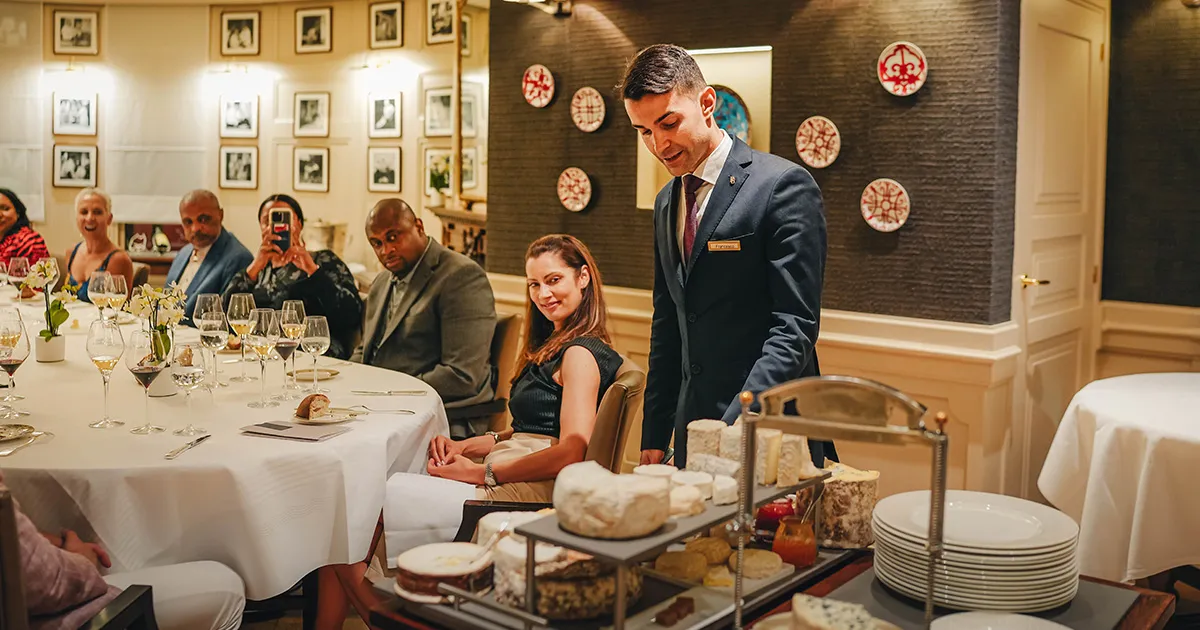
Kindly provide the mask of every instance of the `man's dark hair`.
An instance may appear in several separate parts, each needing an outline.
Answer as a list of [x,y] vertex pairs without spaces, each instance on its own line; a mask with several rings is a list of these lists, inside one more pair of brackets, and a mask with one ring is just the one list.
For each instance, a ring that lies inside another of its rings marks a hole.
[[686,50],[679,46],[671,44],[656,44],[640,51],[627,66],[624,78],[618,89],[622,99],[637,101],[647,95],[665,94],[674,90],[682,90],[690,94],[703,89],[707,84],[699,67]]

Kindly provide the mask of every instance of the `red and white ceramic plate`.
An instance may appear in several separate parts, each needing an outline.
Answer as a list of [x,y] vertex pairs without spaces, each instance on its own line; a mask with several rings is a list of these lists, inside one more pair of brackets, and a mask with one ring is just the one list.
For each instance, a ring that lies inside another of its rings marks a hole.
[[796,146],[799,156],[806,165],[815,168],[825,168],[836,160],[840,152],[841,140],[839,131],[835,124],[827,118],[822,116],[812,116],[804,121],[799,127],[796,136]]
[[525,100],[531,105],[538,108],[542,108],[549,104],[554,95],[555,86],[553,75],[545,65],[535,64],[527,68],[524,73],[522,83],[522,88]]
[[903,226],[909,216],[911,204],[909,195],[904,187],[893,179],[881,178],[870,183],[863,191],[860,203],[861,213],[865,221],[873,228],[882,232],[892,232]]
[[571,101],[571,116],[574,123],[580,130],[588,133],[596,131],[602,124],[606,115],[606,107],[602,96],[599,91],[591,87],[584,87],[576,91]]
[[559,200],[565,208],[573,212],[583,211],[591,200],[592,188],[589,177],[582,169],[575,167],[569,167],[561,173],[557,183],[557,192]]
[[900,41],[891,44],[884,49],[878,60],[877,73],[880,83],[892,94],[898,96],[908,96],[919,90],[925,83],[928,73],[928,63],[926,57],[919,47],[910,42]]

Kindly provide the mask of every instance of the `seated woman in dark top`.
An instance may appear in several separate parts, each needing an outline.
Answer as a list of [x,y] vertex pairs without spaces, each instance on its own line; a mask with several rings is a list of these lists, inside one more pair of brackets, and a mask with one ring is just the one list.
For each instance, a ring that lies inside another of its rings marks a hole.
[[[285,300],[303,300],[307,316],[322,315],[327,318],[332,342],[326,355],[342,359],[348,358],[353,350],[354,338],[361,324],[363,304],[358,292],[357,285],[349,269],[331,250],[309,252],[305,246],[302,233],[304,218],[299,202],[287,195],[278,194],[268,197],[261,205],[258,213],[262,242],[253,260],[246,270],[234,274],[223,294],[223,303],[227,309],[231,295],[238,293],[252,293],[256,307],[281,309]],[[271,209],[288,209],[292,211],[291,246],[283,251],[276,242],[282,238],[272,232],[270,219]]]
[[[525,347],[520,357],[508,404],[514,421],[511,429],[455,442],[440,434],[430,442],[427,475],[399,473],[388,479],[383,515],[386,555],[390,566],[401,552],[424,543],[450,541],[460,526],[463,500],[476,499],[530,502],[552,502],[554,481],[561,468],[584,460],[602,396],[613,382],[624,359],[612,348],[606,325],[606,309],[599,270],[585,245],[569,235],[549,235],[536,240],[526,252],[528,297],[524,321]],[[340,628],[349,602],[363,615],[372,594],[360,588],[367,565],[360,563],[321,568],[317,629]]]

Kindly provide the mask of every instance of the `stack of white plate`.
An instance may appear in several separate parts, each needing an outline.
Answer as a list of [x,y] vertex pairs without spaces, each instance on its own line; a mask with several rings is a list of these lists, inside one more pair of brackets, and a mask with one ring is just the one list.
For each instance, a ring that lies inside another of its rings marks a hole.
[[[1072,601],[1078,590],[1078,562],[1076,554],[1079,528],[1071,518],[1053,508],[1017,498],[988,493],[949,490],[946,499],[943,559],[936,564],[935,601],[942,607],[959,610],[984,610],[1010,612],[1036,612],[1055,608]],[[919,491],[890,496],[878,502],[872,518],[875,538],[875,573],[883,583],[906,596],[925,601],[929,556],[926,546],[929,519],[930,491]]]

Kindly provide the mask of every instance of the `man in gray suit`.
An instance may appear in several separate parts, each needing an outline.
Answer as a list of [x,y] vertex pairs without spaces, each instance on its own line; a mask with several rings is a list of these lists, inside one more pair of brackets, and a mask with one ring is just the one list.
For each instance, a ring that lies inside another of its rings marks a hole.
[[381,264],[387,269],[374,279],[368,296],[363,339],[350,360],[409,374],[427,382],[439,393],[447,409],[490,401],[494,397],[493,368],[489,363],[491,343],[496,324],[495,299],[485,271],[470,258],[447,249],[425,234],[422,222],[404,200],[393,198],[378,202],[366,219],[366,236]]

